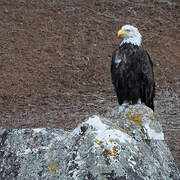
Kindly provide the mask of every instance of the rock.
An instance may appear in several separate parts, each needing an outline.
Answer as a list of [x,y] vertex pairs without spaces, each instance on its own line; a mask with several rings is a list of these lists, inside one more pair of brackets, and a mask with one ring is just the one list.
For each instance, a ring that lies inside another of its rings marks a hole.
[[28,180],[32,179],[73,180],[127,180],[148,180],[153,179],[162,180],[176,180],[180,179],[180,172],[177,168],[173,158],[167,146],[164,142],[164,136],[160,123],[155,120],[152,110],[143,105],[130,105],[126,108],[115,109],[103,116],[95,116],[91,117],[86,121],[81,124],[71,132],[67,132],[63,130],[50,128],[26,129],[16,129],[10,130],[0,129],[0,179],[19,179]]

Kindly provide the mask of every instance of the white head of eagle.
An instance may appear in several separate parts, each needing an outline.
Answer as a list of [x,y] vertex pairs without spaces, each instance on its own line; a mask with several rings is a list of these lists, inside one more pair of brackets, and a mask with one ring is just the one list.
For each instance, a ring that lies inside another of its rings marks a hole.
[[118,101],[120,105],[124,104],[126,102],[130,102],[134,104],[141,102],[149,107],[154,111],[154,105],[153,101],[155,94],[155,85],[153,69],[153,64],[147,51],[143,49],[141,45],[142,37],[137,28],[133,26],[129,25],[124,25],[118,32],[118,37],[123,39],[118,48],[113,52],[112,57],[111,71],[112,81],[117,95]]
[[125,43],[129,43],[140,46],[141,44],[142,38],[141,34],[140,34],[138,29],[136,27],[129,25],[125,25],[121,28],[122,29],[118,31],[118,37],[122,36],[121,37],[123,38],[123,42],[122,40],[121,44]]

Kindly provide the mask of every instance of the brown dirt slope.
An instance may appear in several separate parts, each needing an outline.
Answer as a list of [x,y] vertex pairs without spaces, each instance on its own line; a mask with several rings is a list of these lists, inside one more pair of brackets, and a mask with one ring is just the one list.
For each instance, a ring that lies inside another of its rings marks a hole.
[[118,45],[120,41],[116,35],[118,29],[123,25],[128,23],[138,27],[143,36],[143,45],[148,51],[153,61],[156,80],[156,102],[155,100],[156,115],[163,125],[167,141],[173,153],[176,160],[180,165],[180,119],[178,119],[180,115],[179,89],[180,83],[180,2],[168,0],[149,1],[137,0],[133,1],[127,0],[121,0],[117,1],[109,0],[93,0],[89,1],[79,0],[41,0],[37,1],[19,0],[0,0],[0,7],[0,106],[0,126],[8,128],[41,127],[58,127],[67,129],[71,129],[91,114],[104,113],[110,108],[118,104],[111,82],[110,71],[111,56],[112,52]]

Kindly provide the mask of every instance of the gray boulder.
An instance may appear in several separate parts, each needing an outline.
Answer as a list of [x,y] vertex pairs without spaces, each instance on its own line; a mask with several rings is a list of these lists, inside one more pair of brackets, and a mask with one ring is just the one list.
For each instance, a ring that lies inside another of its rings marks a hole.
[[156,121],[152,110],[143,105],[130,105],[121,109],[116,108],[104,116],[95,116],[91,117],[86,121],[81,124],[70,133],[60,129],[48,128],[26,129],[16,129],[10,130],[0,129],[0,179],[11,180],[15,179],[24,180],[37,180],[41,179],[60,180],[143,180],[180,180],[180,172],[177,168],[173,158],[167,146],[164,142],[164,136],[160,123]]

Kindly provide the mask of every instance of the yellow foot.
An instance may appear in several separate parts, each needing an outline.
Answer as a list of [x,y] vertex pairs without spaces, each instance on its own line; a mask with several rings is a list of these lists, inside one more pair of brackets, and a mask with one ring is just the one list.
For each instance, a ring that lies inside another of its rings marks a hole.
[[127,102],[125,106],[127,107],[133,103],[130,101],[128,102]]

